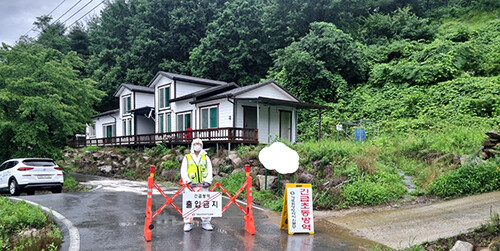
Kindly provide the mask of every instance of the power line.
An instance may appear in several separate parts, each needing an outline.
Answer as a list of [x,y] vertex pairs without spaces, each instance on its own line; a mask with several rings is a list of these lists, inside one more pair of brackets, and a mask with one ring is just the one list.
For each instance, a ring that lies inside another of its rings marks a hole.
[[64,21],[62,23],[64,24],[65,23],[79,12],[84,8],[90,4],[90,3],[94,1],[92,0],[89,1],[89,2],[82,7],[72,15]]
[[70,11],[83,0],[80,0],[69,9],[65,12],[58,18],[53,22],[51,23],[55,23],[56,22]]
[[[49,16],[64,3],[67,0],[64,0],[58,4],[51,12],[46,15],[47,16]],[[30,31],[35,31],[34,26],[33,26],[22,36],[26,36]]]
[[68,26],[66,27],[68,28],[75,24],[76,23],[84,17],[94,10],[99,6],[105,2],[107,0],[104,0],[101,2],[93,8],[78,19]]
[[59,6],[58,4],[49,14],[46,15],[49,16],[57,9],[57,8],[63,4],[66,0],[64,0],[60,3],[59,2]]

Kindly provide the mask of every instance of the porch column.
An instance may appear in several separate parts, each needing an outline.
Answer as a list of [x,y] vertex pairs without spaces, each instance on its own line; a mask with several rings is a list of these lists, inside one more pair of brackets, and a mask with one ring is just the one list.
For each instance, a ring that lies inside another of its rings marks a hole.
[[259,102],[257,99],[257,129],[258,131],[256,132],[259,132],[260,118],[260,113]]
[[292,133],[291,142],[293,143],[297,141],[297,110],[298,109],[294,108],[292,110],[292,127],[291,129]]

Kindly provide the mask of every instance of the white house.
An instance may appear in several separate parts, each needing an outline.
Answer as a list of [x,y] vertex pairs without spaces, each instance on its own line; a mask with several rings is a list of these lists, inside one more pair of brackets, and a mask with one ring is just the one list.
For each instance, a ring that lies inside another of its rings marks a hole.
[[[137,144],[139,135],[145,142],[154,143],[165,141],[172,143],[186,143],[192,137],[201,137],[204,141],[223,142],[239,142],[268,143],[277,138],[295,142],[297,138],[297,108],[313,108],[322,109],[327,107],[302,102],[273,80],[241,87],[236,84],[159,71],[146,87],[122,83],[114,95],[120,99],[120,108],[93,116],[94,125],[87,128],[87,140],[94,139],[116,137],[121,144],[125,142]],[[99,141],[90,141],[85,144],[99,144]],[[155,136],[146,139],[146,134]],[[135,135],[135,139],[130,138]]]

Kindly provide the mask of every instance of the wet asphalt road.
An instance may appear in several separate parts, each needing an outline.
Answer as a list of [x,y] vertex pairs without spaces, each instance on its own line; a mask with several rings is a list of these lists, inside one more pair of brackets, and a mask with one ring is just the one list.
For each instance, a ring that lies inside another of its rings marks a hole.
[[[183,222],[181,217],[170,205],[153,220],[154,228],[152,232],[152,242],[146,242],[143,236],[147,183],[112,179],[107,179],[91,176],[81,176],[77,179],[84,179],[96,188],[88,192],[53,194],[39,194],[31,196],[19,196],[19,198],[31,201],[53,209],[66,217],[78,229],[80,237],[80,250],[236,250],[353,250],[366,249],[374,244],[351,237],[343,230],[325,221],[315,221],[315,235],[304,234],[288,235],[286,230],[279,230],[280,213],[254,209],[256,235],[251,235],[245,232],[243,214],[236,206],[232,205],[221,218],[213,218],[214,231],[209,232],[201,229],[199,219],[195,218],[193,231],[187,233],[183,232]],[[69,250],[69,231],[63,224],[59,223],[65,240],[61,250]],[[161,206],[166,200],[156,192],[153,197],[153,212]],[[170,188],[164,187],[165,191],[175,192],[176,188]],[[181,206],[181,195],[174,202]],[[223,204],[227,203],[228,199],[224,197]]]

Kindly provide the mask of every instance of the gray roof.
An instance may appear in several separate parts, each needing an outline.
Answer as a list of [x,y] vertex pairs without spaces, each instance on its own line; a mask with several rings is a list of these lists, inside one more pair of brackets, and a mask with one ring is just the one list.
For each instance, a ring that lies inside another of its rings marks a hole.
[[115,113],[119,113],[119,109],[114,109],[112,110],[106,111],[96,115],[95,115],[90,118],[95,118],[103,116],[110,115]]
[[126,88],[134,92],[138,92],[149,93],[154,94],[154,88],[147,87],[145,86],[141,86],[129,84],[122,83],[118,88],[116,92],[112,95],[115,96],[119,93],[122,88]]
[[171,100],[171,102],[174,102],[192,98],[196,98],[215,93],[219,91],[223,91],[226,89],[232,89],[240,87],[235,83],[233,82],[230,83],[228,83],[221,85],[212,87],[205,89],[192,93],[176,98]]
[[241,94],[255,89],[269,84],[274,84],[276,85],[288,94],[292,96],[292,97],[300,102],[302,102],[300,100],[281,86],[274,81],[273,80],[269,80],[264,82],[241,87],[230,90],[210,97],[205,99],[197,100],[197,102],[202,102],[217,99],[229,97],[234,97]]
[[162,75],[174,80],[179,80],[188,82],[193,83],[203,84],[205,85],[216,86],[220,85],[227,84],[227,82],[221,81],[202,78],[195,77],[184,75],[173,73],[161,71],[159,71],[156,75],[151,81],[148,85],[148,87],[151,86],[155,79],[160,75]]

